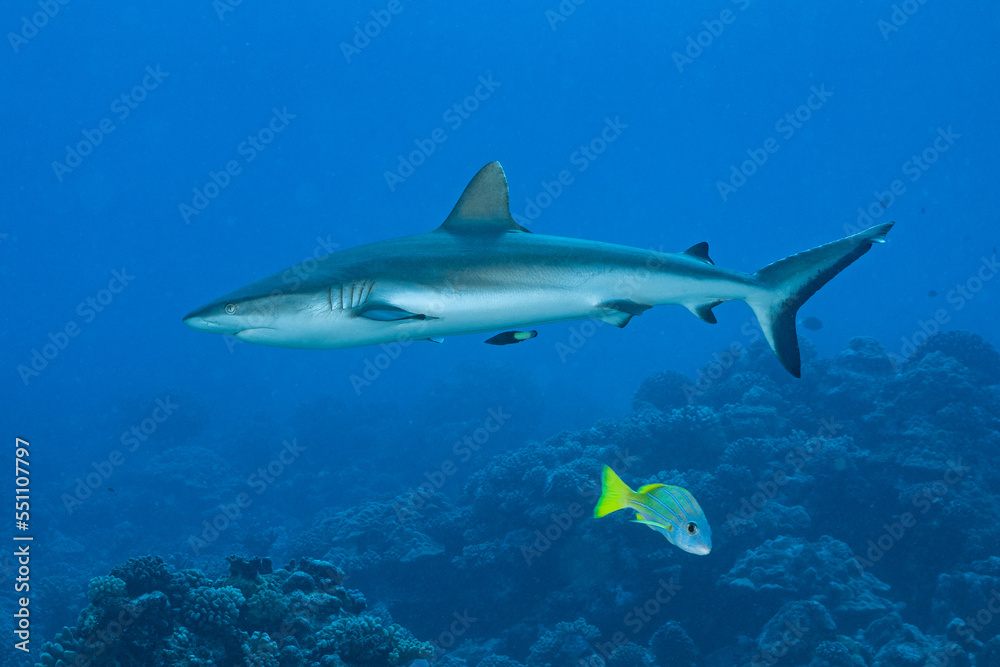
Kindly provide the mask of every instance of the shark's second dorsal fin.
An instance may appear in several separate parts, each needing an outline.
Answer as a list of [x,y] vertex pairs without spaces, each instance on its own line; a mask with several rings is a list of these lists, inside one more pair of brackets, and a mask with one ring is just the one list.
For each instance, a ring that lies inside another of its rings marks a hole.
[[439,229],[454,233],[474,233],[493,234],[530,231],[514,221],[510,213],[507,181],[500,163],[495,161],[483,167],[469,183],[449,216]]

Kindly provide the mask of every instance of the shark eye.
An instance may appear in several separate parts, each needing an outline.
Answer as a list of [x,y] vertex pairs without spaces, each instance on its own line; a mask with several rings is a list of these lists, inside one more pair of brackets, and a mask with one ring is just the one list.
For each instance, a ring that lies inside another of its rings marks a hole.
[[696,524],[691,522],[686,525],[686,531],[688,535],[694,535],[698,532],[698,528]]
[[236,313],[237,307],[234,303],[230,303],[225,306],[225,312],[230,315],[232,315]]

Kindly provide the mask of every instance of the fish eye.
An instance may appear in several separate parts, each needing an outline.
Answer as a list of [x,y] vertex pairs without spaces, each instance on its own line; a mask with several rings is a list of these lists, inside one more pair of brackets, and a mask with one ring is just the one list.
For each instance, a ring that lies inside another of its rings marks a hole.
[[698,532],[698,528],[696,524],[690,521],[686,526],[686,531],[688,535],[694,535]]
[[236,313],[237,307],[234,303],[230,303],[225,306],[225,312],[230,315],[232,315]]

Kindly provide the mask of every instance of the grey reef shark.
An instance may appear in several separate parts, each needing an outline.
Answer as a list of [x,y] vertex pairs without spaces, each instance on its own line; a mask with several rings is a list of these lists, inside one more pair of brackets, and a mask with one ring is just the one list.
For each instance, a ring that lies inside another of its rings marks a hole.
[[[292,268],[299,279],[289,282],[287,270],[247,285],[189,313],[183,321],[195,330],[232,335],[251,343],[292,348],[343,348],[411,340],[435,340],[454,335],[486,333],[591,317],[622,327],[654,305],[680,304],[706,323],[716,323],[713,307],[727,300],[744,300],[754,312],[772,350],[789,374],[800,377],[800,354],[795,326],[797,310],[811,295],[886,236],[893,222],[876,225],[853,235],[785,258],[750,274],[715,266],[703,241],[680,253],[668,253],[589,240],[537,234],[516,223],[510,213],[506,176],[499,162],[490,162],[475,175],[444,222],[432,231],[345,249]],[[509,331],[489,339],[495,345],[531,339],[536,332]]]

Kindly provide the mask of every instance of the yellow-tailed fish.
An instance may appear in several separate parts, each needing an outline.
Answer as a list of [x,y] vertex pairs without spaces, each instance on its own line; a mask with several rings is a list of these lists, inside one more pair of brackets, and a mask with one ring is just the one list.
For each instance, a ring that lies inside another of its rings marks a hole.
[[668,541],[685,551],[700,555],[707,555],[711,549],[711,530],[704,513],[698,503],[688,491],[680,487],[661,484],[652,484],[644,486],[635,491],[625,484],[610,467],[605,466],[602,473],[602,493],[595,507],[594,516],[598,518],[619,510],[629,508],[638,512],[634,522],[643,524],[664,535]]

